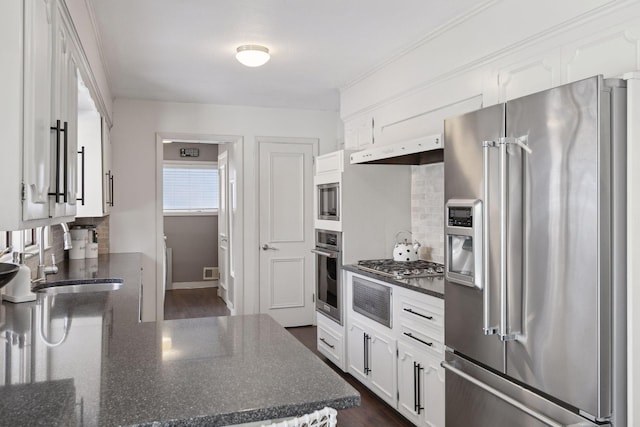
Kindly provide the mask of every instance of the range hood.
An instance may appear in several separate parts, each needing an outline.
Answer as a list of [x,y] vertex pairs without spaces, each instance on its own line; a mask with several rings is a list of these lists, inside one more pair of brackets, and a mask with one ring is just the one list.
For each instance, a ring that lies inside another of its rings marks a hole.
[[444,145],[441,133],[403,142],[380,146],[355,152],[350,155],[350,164],[388,164],[411,165],[418,165],[436,163],[443,161],[443,149]]

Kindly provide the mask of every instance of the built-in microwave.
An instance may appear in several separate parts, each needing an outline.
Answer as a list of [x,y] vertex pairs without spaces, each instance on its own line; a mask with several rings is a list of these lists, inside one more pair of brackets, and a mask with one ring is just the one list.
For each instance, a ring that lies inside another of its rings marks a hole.
[[317,186],[317,215],[318,215],[317,219],[322,220],[327,220],[340,221],[340,185],[337,181],[333,183],[319,184]]

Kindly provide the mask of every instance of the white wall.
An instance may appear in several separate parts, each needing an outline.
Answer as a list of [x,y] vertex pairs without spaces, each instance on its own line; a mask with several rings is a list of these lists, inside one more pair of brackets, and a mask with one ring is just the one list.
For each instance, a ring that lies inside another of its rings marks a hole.
[[111,252],[143,252],[143,265],[144,299],[143,320],[155,320],[156,270],[160,261],[156,256],[156,132],[173,133],[235,135],[243,137],[244,169],[244,188],[239,188],[238,196],[243,198],[244,206],[244,275],[245,292],[241,302],[246,314],[258,312],[258,269],[257,162],[257,148],[255,140],[257,136],[291,137],[308,137],[319,138],[321,154],[337,149],[336,129],[339,121],[337,112],[261,108],[116,99],[114,103],[114,126],[111,133],[115,182],[115,205],[111,211],[110,226]]

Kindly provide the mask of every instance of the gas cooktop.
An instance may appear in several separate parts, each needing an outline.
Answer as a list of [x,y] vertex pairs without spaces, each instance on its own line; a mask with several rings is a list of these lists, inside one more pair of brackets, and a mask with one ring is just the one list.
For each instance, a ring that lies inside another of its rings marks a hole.
[[425,277],[438,277],[444,275],[444,266],[441,264],[423,260],[411,261],[395,261],[391,259],[379,259],[377,260],[366,260],[358,261],[357,266],[361,270],[370,272],[397,279],[405,279]]

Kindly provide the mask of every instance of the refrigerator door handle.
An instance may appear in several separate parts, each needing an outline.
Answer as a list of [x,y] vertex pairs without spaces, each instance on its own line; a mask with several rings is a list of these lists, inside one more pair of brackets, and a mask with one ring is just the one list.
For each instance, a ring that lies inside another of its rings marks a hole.
[[489,206],[490,189],[489,176],[489,150],[496,147],[496,141],[483,141],[483,192],[482,215],[483,220],[482,243],[483,295],[483,331],[485,335],[492,335],[498,332],[496,327],[491,326],[490,315],[490,289],[489,264],[489,240],[488,236],[489,230],[489,214],[488,210]]
[[470,375],[447,362],[443,361],[440,365],[445,369],[469,382],[479,387],[487,392],[533,417],[542,422],[552,427],[565,427],[565,425],[554,420],[528,407],[517,400]]
[[508,224],[508,146],[507,138],[501,138],[499,142],[500,156],[499,174],[500,178],[500,240],[499,261],[500,269],[499,273],[500,295],[500,317],[499,334],[501,341],[509,341],[515,339],[515,336],[508,334],[508,301],[507,278],[507,260],[508,236],[507,232]]
[[508,137],[500,138],[498,145],[500,149],[500,274],[500,319],[499,334],[501,341],[512,341],[517,339],[519,332],[509,331],[508,318],[508,278],[507,274],[508,252],[508,236],[509,200],[508,196],[509,188],[509,159],[508,146],[511,144],[519,146],[522,150],[531,155],[533,150],[526,144],[529,137],[525,135],[516,138],[512,137]]

